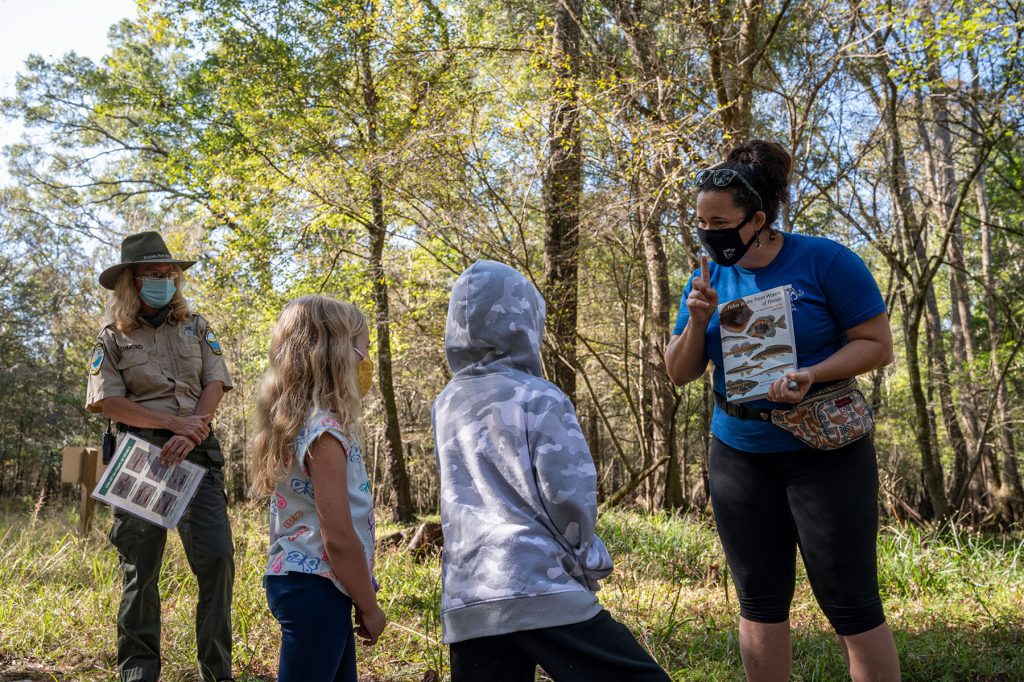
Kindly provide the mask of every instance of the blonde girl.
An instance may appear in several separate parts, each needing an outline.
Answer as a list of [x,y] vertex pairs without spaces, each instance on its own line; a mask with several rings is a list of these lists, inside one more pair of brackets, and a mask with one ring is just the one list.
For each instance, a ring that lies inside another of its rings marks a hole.
[[322,295],[297,298],[284,308],[273,330],[268,367],[258,398],[259,425],[253,449],[253,492],[270,496],[270,547],[264,582],[269,607],[283,628],[278,681],[357,681],[352,610],[355,606],[356,632],[367,645],[375,644],[387,621],[377,602],[373,577],[374,520],[370,487],[362,456],[361,398],[369,390],[373,369],[368,357],[368,331],[364,316],[355,306]]

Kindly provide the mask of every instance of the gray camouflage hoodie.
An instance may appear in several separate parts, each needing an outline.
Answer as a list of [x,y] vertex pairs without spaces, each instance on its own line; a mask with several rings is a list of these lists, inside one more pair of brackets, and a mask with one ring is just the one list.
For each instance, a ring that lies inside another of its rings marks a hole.
[[540,351],[546,305],[536,288],[514,269],[494,261],[479,261],[463,272],[452,288],[445,334],[445,351],[454,377],[434,402],[433,419],[440,483],[440,507],[444,538],[441,615],[444,643],[517,631],[583,622],[601,610],[596,595],[598,580],[611,573],[612,561],[603,543],[594,533],[596,517],[596,471],[571,402],[559,388],[542,378]]

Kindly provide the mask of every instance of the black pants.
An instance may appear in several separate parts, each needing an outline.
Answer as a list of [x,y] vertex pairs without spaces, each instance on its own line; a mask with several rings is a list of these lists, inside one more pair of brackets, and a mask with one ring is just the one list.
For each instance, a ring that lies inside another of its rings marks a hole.
[[[234,573],[233,542],[228,518],[219,442],[212,434],[189,454],[188,460],[207,468],[195,496],[184,513],[177,527],[190,568],[197,577],[199,596],[196,612],[196,636],[200,672],[205,682],[232,678],[232,638],[230,614]],[[115,511],[109,538],[118,551],[123,577],[123,590],[117,621],[119,674],[122,682],[156,682],[160,672],[160,599],[158,584],[167,534],[165,529],[126,513]],[[140,435],[150,442],[160,445],[169,438],[149,432]]]
[[666,682],[670,677],[639,644],[627,628],[613,619],[607,611],[603,610],[596,616],[582,623],[523,631],[462,641],[451,645],[452,682],[533,682],[536,666],[540,665],[555,682],[618,682],[637,681]]
[[795,583],[795,551],[799,547],[814,595],[838,635],[862,634],[886,621],[878,591],[876,554],[878,478],[874,447],[870,439],[865,438],[833,452],[808,449],[777,453],[753,453],[736,450],[715,439],[711,444],[709,472],[712,504],[718,530],[739,597],[742,616],[752,622],[777,623],[787,620]]

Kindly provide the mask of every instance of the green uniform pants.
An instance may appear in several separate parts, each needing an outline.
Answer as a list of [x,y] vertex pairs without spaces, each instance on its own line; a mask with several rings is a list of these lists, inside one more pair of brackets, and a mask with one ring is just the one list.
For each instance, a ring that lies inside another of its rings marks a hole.
[[[223,459],[219,443],[212,433],[188,455],[188,460],[206,468],[207,472],[177,527],[190,568],[197,577],[199,596],[195,617],[199,668],[204,682],[232,679],[232,637],[230,613],[234,573],[234,551],[222,471]],[[165,529],[123,512],[115,511],[109,538],[118,551],[123,577],[123,591],[117,621],[118,643],[118,669],[122,682],[156,682],[160,672],[160,599],[158,584],[166,538]],[[168,432],[139,429],[133,431],[146,440],[161,446],[170,436]]]

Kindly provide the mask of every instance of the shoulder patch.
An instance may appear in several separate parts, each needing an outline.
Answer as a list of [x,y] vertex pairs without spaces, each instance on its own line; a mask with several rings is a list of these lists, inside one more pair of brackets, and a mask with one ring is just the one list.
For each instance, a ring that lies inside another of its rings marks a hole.
[[216,337],[213,331],[208,329],[206,333],[205,338],[212,351],[217,355],[221,355],[222,350]]
[[99,374],[101,368],[105,358],[105,350],[102,344],[97,343],[94,348],[90,364],[90,372],[93,376]]

